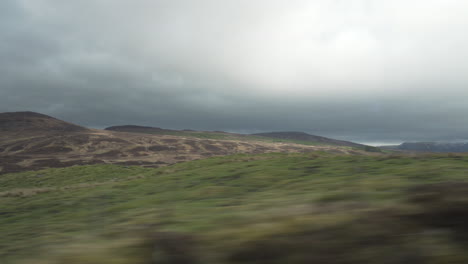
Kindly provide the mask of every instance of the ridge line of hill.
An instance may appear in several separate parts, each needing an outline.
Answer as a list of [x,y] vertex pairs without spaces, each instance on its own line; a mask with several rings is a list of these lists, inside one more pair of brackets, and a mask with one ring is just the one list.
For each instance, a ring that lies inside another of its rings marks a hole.
[[[156,128],[133,126],[126,126],[130,133],[123,133],[118,131],[90,129],[73,124],[45,115],[32,112],[0,113],[0,174],[29,170],[35,170],[54,167],[66,167],[75,165],[96,164],[107,164],[136,165],[146,167],[159,167],[192,160],[218,156],[237,154],[255,154],[277,152],[292,153],[320,151],[332,153],[351,154],[365,154],[366,149],[326,143],[322,142],[300,141],[270,138],[254,135],[246,135],[221,132],[211,132],[167,130]],[[135,133],[135,128],[143,129],[145,133]]]

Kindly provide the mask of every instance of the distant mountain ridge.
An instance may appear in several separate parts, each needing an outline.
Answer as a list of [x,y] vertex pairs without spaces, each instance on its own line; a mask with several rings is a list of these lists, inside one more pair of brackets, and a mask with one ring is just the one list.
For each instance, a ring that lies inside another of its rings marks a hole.
[[432,142],[406,142],[396,146],[396,149],[409,151],[428,152],[468,152],[468,143],[452,143]]

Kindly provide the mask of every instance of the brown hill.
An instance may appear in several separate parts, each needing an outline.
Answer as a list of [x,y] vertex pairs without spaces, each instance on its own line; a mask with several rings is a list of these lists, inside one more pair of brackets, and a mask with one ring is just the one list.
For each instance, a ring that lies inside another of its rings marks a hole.
[[[165,134],[150,134],[119,132],[106,130],[88,129],[44,115],[30,112],[23,112],[19,113],[6,113],[0,114],[0,168],[0,174],[28,170],[34,170],[51,167],[64,167],[73,165],[102,163],[156,167],[186,161],[208,157],[241,153],[295,152],[325,151],[339,153],[360,153],[359,151],[335,146],[311,146],[280,142],[282,143],[247,140],[243,140],[243,137],[230,137],[229,139],[205,138],[196,137],[189,133],[169,135]],[[197,137],[199,133],[193,132]]]
[[44,131],[55,132],[73,132],[86,131],[87,129],[83,127],[60,120],[43,114],[32,112],[8,112],[4,113],[0,113],[0,132],[10,132],[19,133],[27,131],[34,132]]

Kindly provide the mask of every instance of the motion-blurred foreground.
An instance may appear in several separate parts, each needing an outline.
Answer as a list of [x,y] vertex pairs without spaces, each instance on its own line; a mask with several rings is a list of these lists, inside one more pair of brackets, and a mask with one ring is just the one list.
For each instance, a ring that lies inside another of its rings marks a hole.
[[0,177],[0,263],[41,264],[75,264],[206,263],[426,263],[431,264],[468,263],[468,183],[466,177],[468,170],[468,155],[350,155],[315,152],[314,153],[244,154],[187,162],[160,168],[129,167],[120,165],[89,165],[5,174]]

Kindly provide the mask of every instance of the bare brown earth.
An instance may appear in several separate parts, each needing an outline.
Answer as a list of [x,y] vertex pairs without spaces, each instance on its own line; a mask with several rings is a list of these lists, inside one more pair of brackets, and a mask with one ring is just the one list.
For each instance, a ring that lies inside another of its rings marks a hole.
[[18,113],[0,113],[0,174],[29,170],[36,170],[51,167],[63,167],[81,164],[93,164],[102,163],[156,167],[202,158],[240,153],[301,152],[322,151],[338,153],[349,153],[358,154],[363,152],[348,147],[332,146],[314,146],[286,143],[257,142],[236,140],[218,140],[168,135],[156,135],[110,131],[106,130],[88,129],[40,114],[28,112]]

